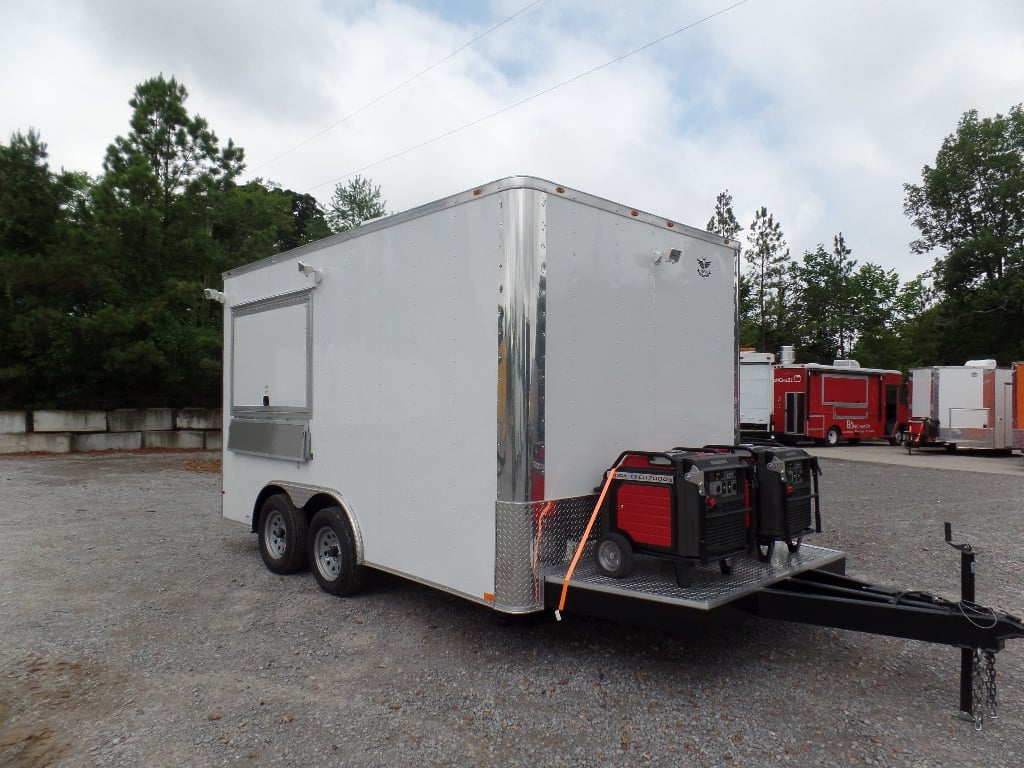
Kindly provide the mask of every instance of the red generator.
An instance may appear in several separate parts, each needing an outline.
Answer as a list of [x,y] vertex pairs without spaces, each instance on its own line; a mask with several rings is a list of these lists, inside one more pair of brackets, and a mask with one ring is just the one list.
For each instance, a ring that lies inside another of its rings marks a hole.
[[613,578],[624,578],[632,572],[635,554],[652,556],[673,562],[678,584],[685,587],[692,583],[697,567],[718,560],[723,575],[731,573],[731,556],[751,551],[752,543],[753,466],[750,461],[736,455],[685,449],[675,449],[665,452],[626,451],[615,462],[615,475],[609,485],[601,513],[601,534],[595,549],[596,564],[600,573]]

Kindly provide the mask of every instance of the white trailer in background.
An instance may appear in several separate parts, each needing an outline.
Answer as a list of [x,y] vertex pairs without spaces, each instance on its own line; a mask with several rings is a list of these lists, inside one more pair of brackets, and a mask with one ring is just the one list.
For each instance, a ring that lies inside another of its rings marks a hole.
[[931,366],[911,370],[911,418],[915,421],[929,420],[933,431],[921,444],[940,444],[950,448],[1006,450],[1013,447],[1013,430],[1012,426],[1013,398],[1011,371],[1007,368],[998,368],[995,360],[971,360],[960,366]]
[[541,570],[564,559],[568,543],[579,539],[605,470],[624,448],[735,443],[736,427],[738,245],[719,236],[534,178],[507,178],[225,273],[223,295],[211,292],[225,304],[223,514],[258,531],[263,560],[277,573],[299,569],[309,556],[322,588],[341,594],[358,588],[364,566],[398,574],[510,613],[543,609]]
[[742,437],[759,438],[774,438],[773,412],[774,406],[774,370],[775,354],[741,349],[739,355],[740,371],[739,396],[739,413],[740,429]]

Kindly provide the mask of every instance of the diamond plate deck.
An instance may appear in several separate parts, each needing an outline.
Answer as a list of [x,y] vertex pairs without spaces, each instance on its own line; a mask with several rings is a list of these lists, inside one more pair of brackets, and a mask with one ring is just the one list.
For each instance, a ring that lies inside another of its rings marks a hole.
[[[790,553],[784,543],[778,546],[770,562],[760,562],[754,554],[732,557],[732,574],[723,575],[717,562],[697,567],[693,575],[693,583],[687,587],[678,587],[672,562],[654,557],[637,555],[633,572],[625,578],[617,579],[603,576],[597,569],[592,556],[592,543],[588,543],[570,580],[569,591],[583,589],[703,610],[714,609],[801,572],[822,568],[845,559],[845,554],[840,551],[803,544],[796,553]],[[544,569],[544,581],[562,586],[569,564]]]

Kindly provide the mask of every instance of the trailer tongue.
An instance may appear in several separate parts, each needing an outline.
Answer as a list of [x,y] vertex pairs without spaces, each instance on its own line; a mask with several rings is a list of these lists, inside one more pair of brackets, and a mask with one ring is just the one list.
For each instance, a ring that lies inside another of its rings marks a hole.
[[[627,578],[619,580],[602,575],[596,565],[585,560],[569,580],[567,611],[608,619],[671,628],[692,619],[693,612],[738,609],[760,617],[948,645],[961,649],[959,715],[980,729],[985,718],[996,716],[995,654],[1011,639],[1024,638],[1023,619],[979,605],[973,601],[974,557],[968,546],[963,563],[964,595],[956,602],[921,591],[905,591],[867,583],[845,575],[846,556],[841,552],[804,544],[796,554],[780,551],[767,563],[751,555],[735,559],[728,578],[709,570],[687,587],[681,587],[663,563],[648,562]],[[551,609],[558,605],[565,585],[567,567],[552,568],[543,576],[545,605]]]

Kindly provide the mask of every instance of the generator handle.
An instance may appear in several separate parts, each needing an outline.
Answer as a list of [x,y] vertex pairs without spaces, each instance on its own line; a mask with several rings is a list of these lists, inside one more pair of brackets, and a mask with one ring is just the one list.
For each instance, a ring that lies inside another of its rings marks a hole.
[[641,456],[649,458],[662,458],[672,464],[671,456],[666,452],[639,450],[626,450],[621,452],[612,465],[607,471],[620,467],[626,456]]
[[[697,450],[719,452],[737,452],[741,451],[751,457],[754,457],[754,451],[749,447],[745,445],[733,444],[709,444],[700,449],[681,449],[684,450]],[[672,450],[680,450],[678,447]]]

